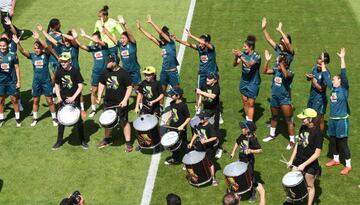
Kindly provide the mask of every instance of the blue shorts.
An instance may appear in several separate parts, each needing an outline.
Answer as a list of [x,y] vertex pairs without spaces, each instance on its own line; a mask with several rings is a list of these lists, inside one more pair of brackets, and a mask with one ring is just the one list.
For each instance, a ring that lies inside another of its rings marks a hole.
[[17,93],[16,84],[8,84],[6,85],[0,85],[0,96],[13,96],[17,95]]
[[139,70],[134,70],[136,71],[127,71],[127,72],[130,76],[132,84],[133,85],[138,85],[141,81],[141,75]]
[[330,136],[334,136],[337,138],[341,138],[348,137],[349,133],[349,122],[348,118],[344,119],[329,119],[328,126],[328,135]]
[[206,82],[207,74],[198,74],[198,85],[197,83],[199,89],[200,88],[201,88],[206,85]]
[[161,71],[160,76],[160,81],[161,85],[171,85],[173,87],[179,85],[179,75],[177,70],[173,71]]
[[311,108],[315,110],[319,113],[323,115],[326,113],[327,101],[323,101],[322,99],[317,100],[309,99],[307,106],[309,108]]
[[259,89],[259,85],[253,83],[249,83],[242,81],[240,83],[239,89],[241,94],[249,98],[256,99],[257,95],[258,97]]
[[91,86],[98,86],[99,83],[101,79],[102,75],[98,74],[97,74],[93,72],[91,76]]
[[270,103],[271,107],[279,107],[283,105],[292,105],[290,96],[286,95],[272,95],[272,97]]
[[34,80],[32,84],[32,96],[42,96],[40,95],[48,96],[52,96],[53,92],[52,84],[50,80],[49,81],[41,82]]

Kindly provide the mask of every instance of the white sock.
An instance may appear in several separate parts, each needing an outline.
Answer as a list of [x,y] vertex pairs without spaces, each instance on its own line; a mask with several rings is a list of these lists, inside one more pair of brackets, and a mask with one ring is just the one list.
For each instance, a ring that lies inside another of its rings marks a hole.
[[20,119],[20,113],[19,112],[15,112],[15,119],[18,120]]
[[339,162],[339,155],[333,155],[333,157],[334,161]]
[[246,117],[246,121],[252,121],[252,119],[250,119],[247,115]]
[[345,160],[346,164],[346,168],[347,167],[351,168],[351,159],[347,159]]
[[52,114],[51,112],[52,119],[55,119],[56,117],[56,113],[54,111]]
[[271,136],[275,136],[276,128],[270,127],[270,134]]
[[84,111],[84,102],[80,102],[80,106],[82,111]]
[[290,142],[295,142],[295,136],[293,135],[288,137],[290,137]]
[[2,113],[0,113],[0,120],[4,120],[4,114]]
[[52,89],[53,94],[56,94],[55,87],[53,87],[53,91]]
[[95,111],[96,111],[96,105],[94,104],[92,105],[91,106],[92,110]]
[[37,119],[37,112],[33,112],[33,119]]
[[20,106],[21,104],[21,100],[19,98],[18,103]]

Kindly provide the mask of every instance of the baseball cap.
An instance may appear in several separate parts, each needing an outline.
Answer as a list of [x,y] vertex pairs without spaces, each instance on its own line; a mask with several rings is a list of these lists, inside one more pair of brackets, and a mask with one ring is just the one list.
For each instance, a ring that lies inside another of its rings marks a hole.
[[307,108],[303,110],[302,113],[301,113],[296,116],[300,119],[311,118],[315,118],[317,116],[317,112],[313,109],[311,108]]
[[209,79],[213,79],[218,80],[219,77],[217,73],[210,72],[212,73],[207,74],[207,78]]
[[212,117],[213,113],[209,110],[204,110],[202,111],[198,114],[198,117],[201,119],[208,119]]
[[156,72],[156,68],[152,66],[148,66],[144,68],[143,71],[144,74],[155,74]]
[[245,128],[249,129],[250,132],[252,132],[256,131],[257,128],[254,122],[250,121],[244,121],[240,123],[240,128]]
[[166,93],[169,93],[167,94],[171,96],[174,95],[183,95],[183,91],[180,87],[177,87],[173,88]]
[[71,55],[70,52],[65,52],[61,53],[61,54],[59,58],[59,60],[63,61],[67,61],[71,59]]

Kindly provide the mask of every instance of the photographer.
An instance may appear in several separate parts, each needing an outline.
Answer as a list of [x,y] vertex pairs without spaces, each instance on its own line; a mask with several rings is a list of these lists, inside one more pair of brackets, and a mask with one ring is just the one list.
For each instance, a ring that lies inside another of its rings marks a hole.
[[67,198],[65,198],[61,201],[59,205],[85,205],[85,200],[83,196],[80,195],[82,194],[78,191],[75,191],[74,193]]

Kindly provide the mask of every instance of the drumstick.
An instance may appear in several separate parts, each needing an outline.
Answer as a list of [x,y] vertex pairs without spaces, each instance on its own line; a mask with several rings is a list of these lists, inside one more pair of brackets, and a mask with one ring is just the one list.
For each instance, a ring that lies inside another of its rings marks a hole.
[[106,107],[105,110],[114,108],[121,107],[120,105],[113,105],[115,106]]
[[163,127],[167,128],[172,129],[178,130],[178,128],[170,126],[164,125]]
[[[288,162],[284,160],[279,160],[279,161],[288,165]],[[298,167],[294,165],[292,165],[292,164],[288,166],[293,167],[296,169],[298,169]]]

